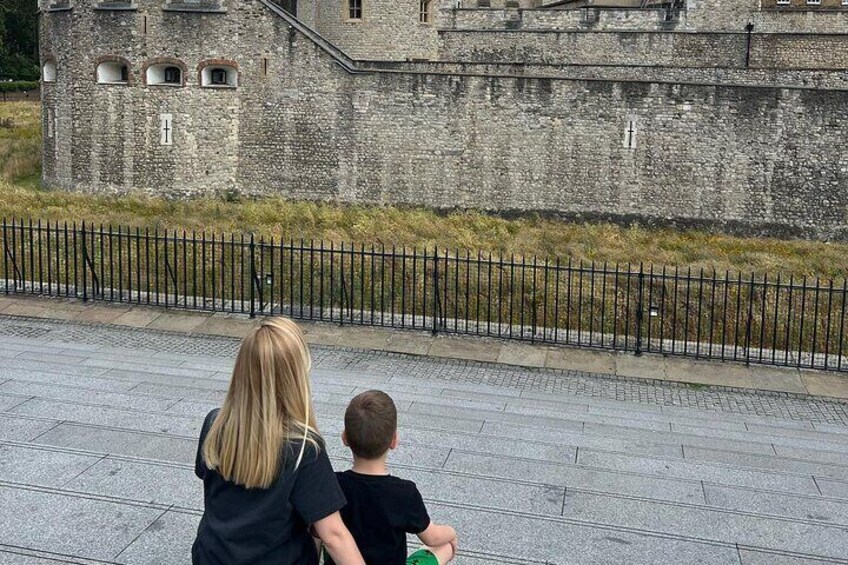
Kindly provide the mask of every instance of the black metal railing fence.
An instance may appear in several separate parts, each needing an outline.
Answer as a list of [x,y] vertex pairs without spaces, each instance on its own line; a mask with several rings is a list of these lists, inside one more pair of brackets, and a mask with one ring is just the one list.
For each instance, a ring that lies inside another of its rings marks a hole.
[[517,258],[455,250],[384,247],[320,242],[264,240],[245,235],[222,235],[3,219],[2,228],[2,271],[6,294],[22,293],[221,312],[244,313],[252,316],[285,314],[294,318],[350,324],[418,329],[628,351],[658,353],[840,371],[848,370],[847,281],[826,280],[647,266]]

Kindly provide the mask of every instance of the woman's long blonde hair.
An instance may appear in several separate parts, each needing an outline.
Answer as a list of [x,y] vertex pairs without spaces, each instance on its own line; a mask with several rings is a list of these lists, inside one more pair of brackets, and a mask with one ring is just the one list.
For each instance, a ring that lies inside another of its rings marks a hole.
[[295,468],[299,465],[305,444],[309,442],[317,447],[318,432],[311,403],[311,388],[309,376],[311,357],[302,332],[294,322],[284,317],[264,321],[243,340],[235,364],[229,389],[222,408],[209,429],[202,450],[204,460],[210,469],[215,469],[223,478],[249,488],[267,488],[275,481],[284,462],[284,443],[294,440],[303,439]]

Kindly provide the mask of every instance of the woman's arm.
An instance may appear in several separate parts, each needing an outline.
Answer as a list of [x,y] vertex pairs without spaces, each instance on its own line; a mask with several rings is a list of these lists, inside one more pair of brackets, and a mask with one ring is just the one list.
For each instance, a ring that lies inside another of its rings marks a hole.
[[453,544],[457,538],[456,532],[453,527],[446,525],[440,525],[431,522],[427,529],[418,534],[419,539],[427,546],[436,547],[447,544]]
[[323,543],[325,548],[337,565],[366,565],[352,536],[344,524],[338,511],[314,523],[314,530]]

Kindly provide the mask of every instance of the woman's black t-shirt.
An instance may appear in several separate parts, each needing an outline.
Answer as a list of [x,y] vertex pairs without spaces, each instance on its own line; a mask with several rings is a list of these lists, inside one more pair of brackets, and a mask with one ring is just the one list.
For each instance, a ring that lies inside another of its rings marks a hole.
[[295,471],[294,467],[302,442],[291,442],[285,446],[285,463],[278,479],[267,489],[248,489],[226,480],[215,471],[207,467],[202,457],[202,444],[219,410],[214,410],[206,416],[200,436],[194,473],[204,482],[204,512],[192,550],[193,565],[318,565],[318,556],[314,542],[307,527],[341,509],[345,504],[345,499],[336,479],[323,444],[319,442],[320,449],[307,442],[300,468]]

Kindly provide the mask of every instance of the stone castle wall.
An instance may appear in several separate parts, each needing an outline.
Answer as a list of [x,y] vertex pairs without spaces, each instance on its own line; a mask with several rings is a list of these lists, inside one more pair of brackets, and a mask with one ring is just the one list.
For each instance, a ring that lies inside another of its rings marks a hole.
[[433,4],[431,8],[432,23],[419,22],[419,0],[362,0],[363,14],[361,21],[351,20],[348,16],[348,3],[344,0],[301,0],[298,4],[298,18],[307,25],[318,31],[328,40],[337,45],[353,58],[358,59],[401,60],[434,58],[437,51],[437,36],[435,31],[440,17],[439,0],[431,0]]
[[[537,31],[441,30],[438,60],[492,63],[534,63],[554,65],[611,65],[689,67],[746,67],[747,33],[633,32]],[[753,34],[751,43],[750,66],[756,68],[843,70],[848,60],[848,34],[763,34]]]
[[[163,12],[158,1],[138,0],[137,12],[97,12],[78,5],[70,12],[43,14],[42,52],[57,58],[58,79],[44,88],[45,117],[56,116],[55,138],[45,137],[45,186],[117,194],[134,189],[175,196],[218,194],[234,190],[250,195],[277,194],[300,199],[424,205],[439,208],[469,207],[495,211],[547,212],[564,216],[725,227],[734,230],[848,239],[848,155],[843,151],[848,125],[848,92],[843,90],[683,84],[626,80],[584,80],[427,72],[427,65],[409,64],[409,69],[358,70],[339,54],[322,49],[308,33],[259,0],[246,0],[230,5],[226,13]],[[146,61],[161,57],[179,58],[189,70],[183,87],[144,86],[140,75]],[[240,85],[233,90],[199,87],[197,67],[210,58],[238,66]],[[103,56],[123,56],[131,65],[129,86],[95,84],[95,63]],[[161,114],[173,114],[173,145],[160,145]]]

